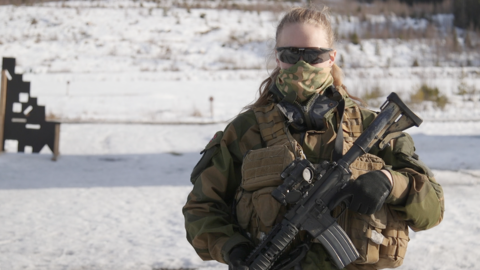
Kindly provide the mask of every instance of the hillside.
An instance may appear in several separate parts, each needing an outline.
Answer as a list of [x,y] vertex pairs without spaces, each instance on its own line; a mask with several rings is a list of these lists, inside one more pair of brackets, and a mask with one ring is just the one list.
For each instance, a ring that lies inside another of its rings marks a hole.
[[[283,11],[296,4],[291,2],[247,1],[60,1],[21,6],[5,5],[0,7],[0,57],[17,57],[17,73],[24,73],[26,80],[31,80],[34,93],[40,97],[40,101],[52,94],[52,89],[46,89],[45,82],[54,83],[64,89],[67,84],[74,89],[77,82],[112,81],[130,82],[135,89],[135,81],[172,81],[249,80],[259,82],[268,75],[274,64],[272,53],[276,24]],[[460,115],[467,119],[480,119],[480,114],[475,105],[479,98],[480,67],[480,52],[465,45],[467,31],[453,27],[453,14],[440,14],[415,18],[383,13],[378,11],[374,14],[366,13],[375,10],[367,5],[349,5],[350,9],[342,11],[337,2],[331,0],[332,16],[337,35],[337,63],[345,69],[346,83],[352,93],[366,99],[373,108],[377,107],[388,93],[395,91],[407,100],[424,84],[432,88],[438,87],[440,95],[446,96],[449,103],[444,107],[429,101],[419,107],[429,119],[453,119]],[[51,117],[62,120],[82,118],[78,115],[68,115],[53,104],[48,109]],[[468,42],[476,44],[475,32],[471,32]],[[451,39],[451,32],[458,33],[455,45]],[[103,116],[94,116],[89,120],[101,120]],[[235,114],[227,114],[224,119],[228,119]],[[252,98],[255,93],[255,89],[250,89]],[[458,46],[452,51],[450,46]],[[105,87],[94,91],[104,91]],[[143,90],[157,91],[151,88]]]

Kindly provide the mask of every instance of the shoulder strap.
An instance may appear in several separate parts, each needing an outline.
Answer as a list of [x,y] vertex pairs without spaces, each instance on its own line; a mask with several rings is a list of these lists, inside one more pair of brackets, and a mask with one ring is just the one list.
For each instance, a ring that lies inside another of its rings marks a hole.
[[354,140],[360,136],[364,129],[364,124],[363,126],[364,120],[361,111],[360,107],[357,105],[351,107],[345,108],[345,117],[347,118],[344,118],[343,125],[345,125],[345,130],[347,130],[349,134],[349,138],[350,137]]
[[332,156],[332,160],[336,161],[342,157],[345,152],[349,149],[354,141],[360,136],[364,129],[364,118],[361,111],[360,107],[349,98],[345,90],[341,86],[336,89],[341,95],[343,97],[339,104],[337,108],[339,120],[342,124],[338,126],[337,137],[335,143],[334,152]]

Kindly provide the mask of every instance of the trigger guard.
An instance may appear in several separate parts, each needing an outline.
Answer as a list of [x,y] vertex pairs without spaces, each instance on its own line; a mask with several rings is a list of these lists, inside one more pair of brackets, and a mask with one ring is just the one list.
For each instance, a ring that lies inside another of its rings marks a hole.
[[342,207],[341,211],[336,217],[332,217],[336,220],[341,216],[343,215],[345,211],[349,208],[348,206],[350,203],[352,196],[350,196],[345,199],[346,200],[341,201],[330,210],[332,210],[334,209],[343,203],[345,204],[345,207]]

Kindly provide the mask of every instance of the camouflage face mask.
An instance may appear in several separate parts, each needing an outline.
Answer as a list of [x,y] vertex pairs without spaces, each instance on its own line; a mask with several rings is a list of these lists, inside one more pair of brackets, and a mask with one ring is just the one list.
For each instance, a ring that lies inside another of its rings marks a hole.
[[280,70],[280,72],[276,80],[276,85],[282,94],[286,95],[291,92],[295,92],[297,97],[296,100],[301,103],[309,99],[315,92],[321,93],[329,86],[333,84],[333,78],[330,72],[332,68],[316,68],[302,60],[289,68]]

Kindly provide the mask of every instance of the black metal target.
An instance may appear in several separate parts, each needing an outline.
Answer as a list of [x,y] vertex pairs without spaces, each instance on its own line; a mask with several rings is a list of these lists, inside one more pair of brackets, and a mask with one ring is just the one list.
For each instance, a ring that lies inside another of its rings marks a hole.
[[25,147],[29,145],[32,149],[32,153],[39,153],[46,144],[54,154],[54,160],[58,155],[58,147],[60,122],[46,121],[45,114],[45,107],[37,105],[37,98],[30,96],[30,82],[24,82],[22,74],[15,74],[15,58],[3,58],[2,65],[2,77],[7,77],[2,79],[2,104],[0,106],[0,110],[3,110],[3,137],[1,141],[1,150],[4,150],[6,140],[14,140],[18,141],[17,152],[25,152]]

